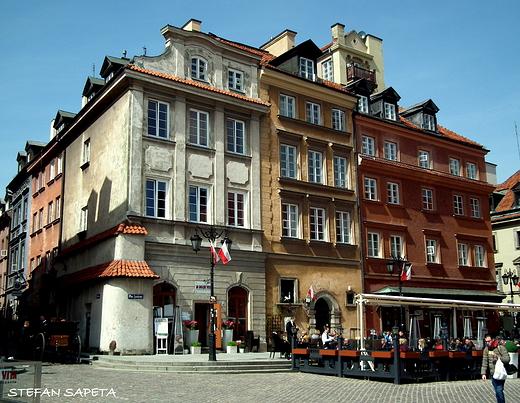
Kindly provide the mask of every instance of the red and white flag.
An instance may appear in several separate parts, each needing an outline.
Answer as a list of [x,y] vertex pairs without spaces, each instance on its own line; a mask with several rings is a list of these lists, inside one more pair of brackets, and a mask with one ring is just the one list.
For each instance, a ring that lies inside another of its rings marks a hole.
[[402,281],[411,280],[411,274],[412,264],[410,264],[404,266],[401,273],[401,279]]
[[227,264],[231,259],[231,257],[229,251],[227,247],[227,242],[223,242],[222,246],[218,253],[218,257],[219,257],[223,264]]
[[214,243],[211,240],[210,243],[210,251],[212,254],[213,264],[215,264],[220,260],[219,255],[220,254],[217,254]]
[[307,295],[312,299],[316,299],[316,296],[313,289],[312,285],[311,285],[308,291]]

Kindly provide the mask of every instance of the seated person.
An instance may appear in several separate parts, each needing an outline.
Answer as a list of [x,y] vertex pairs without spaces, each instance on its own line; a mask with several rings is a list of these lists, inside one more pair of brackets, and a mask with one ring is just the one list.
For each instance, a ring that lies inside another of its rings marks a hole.
[[422,338],[418,340],[418,351],[422,353],[428,352],[429,348],[427,344],[425,339],[423,338]]
[[317,328],[312,335],[311,338],[313,340],[317,340],[321,338],[320,333],[320,332]]
[[346,337],[343,341],[343,343],[341,347],[342,350],[351,350],[350,340],[347,338]]
[[289,343],[285,340],[282,339],[278,334],[276,331],[272,333],[271,337],[274,344],[274,348],[287,358],[289,358],[291,349]]
[[403,338],[401,339],[399,339],[399,352],[408,352],[412,351],[408,344],[408,340]]
[[473,351],[475,350],[475,346],[472,340],[468,338],[465,338],[464,344],[460,347],[460,351]]
[[335,338],[330,335],[330,331],[329,327],[325,327],[324,331],[321,336],[322,340],[323,346],[325,349],[330,348],[332,348],[331,349],[336,347]]

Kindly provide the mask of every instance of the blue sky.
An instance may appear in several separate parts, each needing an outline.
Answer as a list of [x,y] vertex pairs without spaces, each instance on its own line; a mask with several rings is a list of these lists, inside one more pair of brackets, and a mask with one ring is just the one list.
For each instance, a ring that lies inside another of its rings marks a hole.
[[166,25],[183,26],[191,17],[202,21],[202,30],[232,40],[258,47],[287,28],[297,32],[297,44],[311,38],[320,48],[331,41],[331,26],[338,22],[345,25],[345,30],[363,31],[383,39],[386,85],[394,88],[401,96],[400,106],[406,107],[431,98],[439,108],[438,123],[445,127],[482,144],[489,150],[487,161],[497,164],[498,183],[502,182],[520,168],[515,123],[520,126],[520,76],[519,72],[520,44],[520,1],[506,0],[495,2],[478,0],[440,1],[407,0],[395,1],[334,0],[321,2],[303,0],[271,1],[197,1],[192,8],[186,1],[134,1],[92,0],[88,2],[68,1],[1,0],[0,5],[0,53],[2,57],[0,93],[0,197],[4,196],[5,188],[16,173],[16,154],[24,149],[27,140],[48,142],[50,124],[59,109],[77,113],[81,107],[81,94],[88,75],[98,76],[105,55],[120,57],[125,49],[129,57],[142,54],[145,46],[149,57],[162,53],[165,44],[159,30]]

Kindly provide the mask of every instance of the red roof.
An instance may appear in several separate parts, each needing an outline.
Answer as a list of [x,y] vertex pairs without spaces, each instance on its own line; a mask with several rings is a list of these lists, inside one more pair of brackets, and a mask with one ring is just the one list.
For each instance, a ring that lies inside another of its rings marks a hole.
[[520,170],[516,172],[511,176],[503,183],[498,185],[495,190],[498,191],[502,190],[511,189],[517,185],[520,181]]
[[95,279],[111,277],[151,278],[156,279],[161,277],[151,270],[146,262],[126,261],[110,261],[112,262],[105,263],[79,271],[75,273],[65,275],[58,278],[58,287],[64,287],[73,285],[82,282]]

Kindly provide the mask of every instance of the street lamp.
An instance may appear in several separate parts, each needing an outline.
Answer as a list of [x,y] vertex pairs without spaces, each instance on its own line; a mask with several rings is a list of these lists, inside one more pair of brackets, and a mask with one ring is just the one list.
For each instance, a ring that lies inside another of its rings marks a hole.
[[[402,296],[402,288],[403,274],[409,273],[407,272],[412,268],[412,263],[408,262],[406,256],[402,257],[399,255],[396,256],[392,255],[390,260],[388,260],[387,265],[388,272],[393,275],[395,269],[397,266],[397,272],[399,288],[399,296]],[[402,302],[400,305],[400,319],[401,323],[400,326],[403,331],[405,330],[404,318]]]
[[[511,300],[509,301],[511,304],[514,303],[514,297],[513,284],[518,285],[519,281],[519,277],[517,274],[513,274],[513,270],[509,269],[502,276],[503,282],[505,286],[509,284],[510,290]],[[513,318],[513,324],[516,325],[515,316],[514,310],[512,314]]]
[[[215,255],[216,251],[212,250],[210,256],[210,331],[208,335],[209,361],[216,361],[216,342],[215,338],[216,324],[216,313],[213,304],[217,301],[214,290],[214,277]],[[193,249],[197,254],[201,247],[202,239],[198,234],[199,230],[203,237],[210,241],[211,245],[214,245],[215,241],[221,237],[226,230],[219,231],[212,226],[207,232],[198,227],[195,228],[196,233],[190,239]],[[231,249],[232,241],[226,235],[221,242],[226,244],[228,250]]]

